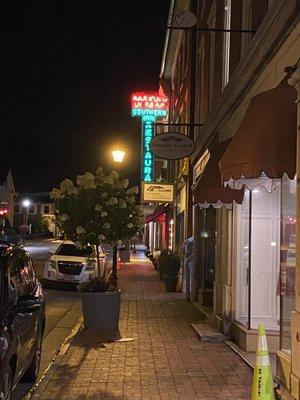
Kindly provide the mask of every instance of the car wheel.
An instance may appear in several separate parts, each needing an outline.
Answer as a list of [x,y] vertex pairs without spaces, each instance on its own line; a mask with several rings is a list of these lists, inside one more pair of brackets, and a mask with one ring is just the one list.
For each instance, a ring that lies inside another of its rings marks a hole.
[[8,364],[5,369],[3,377],[3,381],[0,393],[0,399],[3,400],[10,400],[12,399],[12,395],[13,377],[12,370],[9,364]]
[[29,366],[22,378],[22,382],[24,382],[31,383],[36,381],[38,376],[40,365],[41,357],[42,339],[42,335],[40,334],[37,340],[36,348],[35,353],[30,365]]

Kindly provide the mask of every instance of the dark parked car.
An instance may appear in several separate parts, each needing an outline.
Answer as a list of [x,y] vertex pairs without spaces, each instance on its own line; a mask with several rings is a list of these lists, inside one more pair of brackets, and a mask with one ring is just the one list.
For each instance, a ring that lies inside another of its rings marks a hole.
[[14,248],[8,244],[0,243],[0,400],[10,400],[12,395],[12,390],[21,379],[27,382],[34,382],[37,378],[40,363],[42,339],[45,325],[45,311],[44,298],[41,286],[35,274],[32,262],[27,252],[20,248]]

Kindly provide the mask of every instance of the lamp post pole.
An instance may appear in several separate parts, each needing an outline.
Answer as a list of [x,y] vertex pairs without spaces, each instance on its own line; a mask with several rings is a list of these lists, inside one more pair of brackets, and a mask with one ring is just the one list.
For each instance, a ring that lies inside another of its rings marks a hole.
[[26,199],[22,203],[24,211],[23,216],[23,224],[26,225],[27,225],[28,221],[28,214],[30,203],[30,201]]

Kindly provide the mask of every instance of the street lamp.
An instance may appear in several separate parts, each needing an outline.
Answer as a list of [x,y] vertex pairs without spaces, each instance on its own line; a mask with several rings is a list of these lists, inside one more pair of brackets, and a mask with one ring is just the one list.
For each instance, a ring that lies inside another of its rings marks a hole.
[[31,203],[30,200],[26,199],[22,201],[22,204],[25,210],[25,211],[23,219],[23,224],[26,225],[27,225],[28,219],[27,221],[28,215],[29,207]]
[[113,151],[112,150],[113,160],[117,163],[122,163],[125,155],[125,152],[121,150],[117,149]]

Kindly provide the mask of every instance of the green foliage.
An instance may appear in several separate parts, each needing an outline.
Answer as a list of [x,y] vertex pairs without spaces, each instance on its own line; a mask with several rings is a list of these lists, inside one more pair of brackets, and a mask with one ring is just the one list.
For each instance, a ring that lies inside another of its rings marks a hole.
[[49,223],[43,216],[39,214],[34,214],[36,215],[30,215],[28,218],[28,224],[31,224],[31,233],[48,233],[49,231]]
[[163,281],[171,279],[174,279],[178,277],[178,275],[180,267],[180,258],[176,252],[168,251],[163,249],[157,261],[158,263],[158,269],[160,276]]

